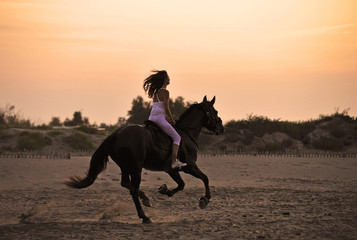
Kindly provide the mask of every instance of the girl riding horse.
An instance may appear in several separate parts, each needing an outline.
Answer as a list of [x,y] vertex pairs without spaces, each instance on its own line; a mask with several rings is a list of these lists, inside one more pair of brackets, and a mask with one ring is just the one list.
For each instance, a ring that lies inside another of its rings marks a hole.
[[154,73],[145,79],[143,87],[144,87],[145,92],[148,92],[149,97],[153,99],[153,106],[149,118],[149,120],[155,123],[167,134],[172,138],[173,142],[172,146],[172,150],[171,161],[172,159],[171,167],[180,169],[188,164],[180,162],[177,158],[178,151],[181,139],[180,135],[177,132],[170,124],[175,125],[176,123],[171,113],[169,106],[169,92],[166,88],[170,83],[170,78],[165,70],[161,71],[153,70]]

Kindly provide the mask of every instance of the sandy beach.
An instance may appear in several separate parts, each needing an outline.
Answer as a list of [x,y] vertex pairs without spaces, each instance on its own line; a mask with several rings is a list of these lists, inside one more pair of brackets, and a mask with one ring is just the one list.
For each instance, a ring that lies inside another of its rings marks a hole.
[[153,206],[143,208],[154,223],[145,226],[138,217],[129,192],[120,186],[120,169],[110,160],[106,171],[100,174],[96,182],[88,188],[83,190],[69,189],[60,182],[73,174],[83,176],[89,165],[89,157],[80,157],[69,159],[22,159],[0,158],[0,239],[335,239],[357,239],[357,158],[308,158],[248,156],[244,157],[205,157],[201,156],[198,161],[199,168],[209,177],[212,194],[212,198],[206,209],[199,209],[198,200],[204,195],[204,187],[201,181],[189,175],[181,174],[186,184],[185,189],[170,198],[157,192],[158,187],[165,183],[170,189],[177,186],[166,173],[143,170],[141,188],[151,200]]

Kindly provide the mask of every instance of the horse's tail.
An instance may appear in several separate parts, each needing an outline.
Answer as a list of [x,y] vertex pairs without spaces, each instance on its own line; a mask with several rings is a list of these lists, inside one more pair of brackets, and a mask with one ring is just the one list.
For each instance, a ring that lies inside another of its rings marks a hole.
[[87,172],[86,176],[83,178],[77,176],[73,176],[69,177],[69,180],[62,182],[69,187],[74,188],[85,188],[93,184],[99,173],[101,173],[106,168],[108,160],[108,153],[107,149],[110,141],[112,139],[108,136],[94,153],[92,156],[90,163],[89,169]]

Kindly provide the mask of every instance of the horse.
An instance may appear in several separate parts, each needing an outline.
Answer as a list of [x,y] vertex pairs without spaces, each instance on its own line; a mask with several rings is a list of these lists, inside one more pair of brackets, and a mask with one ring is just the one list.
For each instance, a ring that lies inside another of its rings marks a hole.
[[181,142],[178,154],[179,160],[188,164],[180,169],[171,169],[171,144],[169,136],[165,136],[168,148],[163,148],[158,145],[154,137],[155,133],[150,127],[139,125],[131,125],[119,128],[105,139],[91,157],[89,168],[85,177],[72,176],[67,180],[62,183],[72,188],[85,188],[93,184],[98,175],[105,169],[108,161],[108,155],[120,168],[122,173],[121,180],[121,186],[129,190],[137,211],[138,217],[142,219],[142,223],[151,223],[150,218],[146,216],[141,205],[139,197],[145,206],[151,206],[150,200],[139,188],[141,181],[141,174],[143,168],[153,171],[164,171],[169,174],[174,181],[179,185],[170,191],[165,184],[159,188],[159,192],[170,197],[179,191],[183,190],[185,184],[178,171],[182,171],[202,180],[205,187],[205,196],[200,199],[199,204],[200,208],[205,208],[209,202],[211,196],[208,177],[200,170],[196,164],[199,149],[197,141],[203,127],[209,130],[211,134],[219,135],[224,132],[222,121],[214,107],[215,97],[210,101],[207,101],[206,95],[201,103],[194,103],[186,110],[181,115],[175,126],[181,137]]

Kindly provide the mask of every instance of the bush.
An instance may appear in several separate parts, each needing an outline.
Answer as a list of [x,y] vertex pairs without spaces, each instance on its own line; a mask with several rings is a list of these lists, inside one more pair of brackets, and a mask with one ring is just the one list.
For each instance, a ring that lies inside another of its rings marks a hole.
[[315,148],[322,150],[334,151],[338,151],[342,150],[343,146],[343,142],[337,139],[332,138],[328,137],[321,137],[320,139],[313,142],[312,145]]
[[98,132],[98,130],[96,128],[82,125],[83,126],[81,126],[78,128],[76,128],[77,130],[88,134],[97,134]]
[[245,132],[244,134],[244,138],[242,139],[242,143],[244,143],[246,145],[250,145],[252,142],[255,136],[253,136],[255,135],[249,132]]
[[292,146],[293,142],[291,139],[288,139],[284,140],[281,144],[283,148],[288,148]]
[[305,145],[309,144],[311,139],[310,138],[309,136],[305,136],[305,138],[304,136],[302,140],[301,138],[302,143]]
[[241,130],[247,129],[255,136],[262,137],[266,133],[270,134],[274,132],[282,132],[288,134],[292,139],[302,140],[307,134],[315,129],[315,121],[297,122],[293,122],[272,120],[266,117],[262,116],[258,116],[250,114],[246,120],[232,121],[228,122],[225,126],[227,133],[237,133]]
[[259,149],[260,151],[264,150],[263,151],[275,152],[283,150],[285,150],[285,148],[282,144],[278,143],[267,143],[265,147],[265,149]]
[[[353,138],[357,141],[357,132],[355,129],[352,134]],[[357,125],[356,126],[357,128]]]
[[13,137],[15,136],[11,135],[4,131],[0,129],[0,140],[8,140],[12,138]]
[[93,143],[89,140],[87,135],[81,132],[76,131],[71,134],[71,135],[64,138],[64,142],[72,148],[72,149],[77,150],[86,150],[88,151],[93,149]]
[[30,128],[33,124],[28,119],[24,119],[20,114],[19,112],[15,112],[15,106],[9,104],[4,107],[0,107],[0,128],[15,128],[13,127],[20,128]]
[[64,133],[62,131],[56,130],[52,130],[54,131],[49,131],[47,134],[50,136],[54,137],[55,136],[61,135]]
[[45,124],[41,124],[43,125],[39,125],[35,127],[34,128],[34,129],[43,130],[50,130],[51,128],[51,127]]
[[281,132],[285,132],[286,133],[292,138],[298,140],[303,140],[306,135],[315,129],[315,123],[312,121],[308,121],[304,122],[283,122]]
[[348,140],[344,140],[343,143],[344,147],[345,145],[346,147],[351,145],[352,143],[352,142]]
[[2,146],[0,149],[1,151],[0,152],[3,151],[7,151],[12,152],[14,149],[10,146]]
[[227,146],[224,144],[220,144],[218,147],[220,152],[225,152],[227,150]]
[[225,134],[225,142],[229,143],[233,143],[238,142],[241,138],[239,134],[233,133],[229,133],[231,134]]
[[339,118],[345,121],[345,122],[352,123],[356,123],[357,118],[350,117],[348,114],[349,110],[350,110],[349,108],[344,110],[341,112],[339,112],[339,108],[337,108],[334,113],[327,115],[320,114],[322,115],[320,115],[318,120],[317,121],[318,123],[323,122],[327,122],[337,118]]
[[330,134],[337,138],[340,138],[345,136],[345,133],[343,129],[342,129],[338,126],[332,126],[329,130]]
[[52,141],[48,136],[44,136],[42,133],[38,132],[22,132],[19,137],[18,143],[17,145],[18,149],[23,150],[40,150],[47,145],[50,145]]

